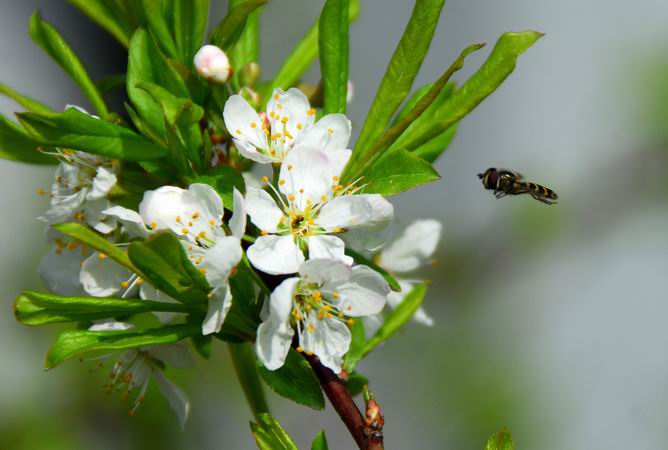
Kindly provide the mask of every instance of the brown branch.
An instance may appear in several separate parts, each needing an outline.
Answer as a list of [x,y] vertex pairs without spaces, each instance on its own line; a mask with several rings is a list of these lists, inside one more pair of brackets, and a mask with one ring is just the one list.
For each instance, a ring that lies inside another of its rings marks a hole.
[[345,381],[340,378],[331,370],[323,365],[315,355],[310,355],[303,354],[314,371],[324,391],[335,410],[348,429],[360,450],[383,450],[383,418],[377,404],[374,400],[368,401],[365,418],[355,404],[346,387]]

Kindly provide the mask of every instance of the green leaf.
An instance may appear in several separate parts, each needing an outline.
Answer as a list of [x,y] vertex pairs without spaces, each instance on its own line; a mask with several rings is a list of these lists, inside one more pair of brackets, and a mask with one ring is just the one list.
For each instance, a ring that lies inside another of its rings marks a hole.
[[67,297],[30,291],[24,291],[17,297],[14,307],[14,312],[18,321],[25,325],[35,326],[53,323],[87,321],[102,319],[153,311],[168,312],[189,312],[185,306],[177,303],[168,303],[138,299],[105,298],[95,297]]
[[269,386],[273,390],[278,394],[295,402],[309,407],[314,409],[321,410],[325,407],[324,397],[318,380],[305,358],[296,351],[291,348],[282,367],[273,371],[267,369],[258,361],[258,371],[261,377]]
[[137,161],[155,159],[165,156],[167,152],[165,148],[157,145],[125,127],[92,117],[73,108],[69,108],[65,112],[52,114],[18,113],[17,117],[32,139],[38,142],[67,149],[78,150],[126,161]]
[[12,99],[27,110],[30,111],[40,113],[49,113],[54,112],[51,108],[39,102],[16,91],[11,88],[3,83],[0,83],[0,93]]
[[131,262],[126,252],[122,250],[104,237],[81,223],[73,222],[68,223],[64,223],[52,225],[54,229],[66,235],[74,238],[86,245],[93,248],[99,252],[104,254],[111,258],[118,263],[134,273],[140,272]]
[[181,62],[189,67],[193,66],[193,58],[195,54],[201,46],[206,32],[209,7],[209,0],[174,0],[173,13],[174,34],[176,46]]
[[187,324],[185,325],[175,325],[152,329],[138,330],[108,331],[70,330],[62,332],[48,352],[46,360],[46,368],[50,369],[55,367],[71,357],[94,351],[101,352],[109,352],[126,349],[154,345],[174,343],[201,333],[201,324]]
[[[271,82],[262,90],[263,98],[262,108],[264,108],[269,99],[269,96],[276,87],[285,90],[295,85],[311,65],[318,55],[319,51],[318,46],[318,34],[319,22],[315,22],[287,57]],[[348,18],[349,22],[353,22],[359,15],[360,9],[359,0],[350,0],[348,12]]]
[[211,32],[209,39],[213,45],[215,45],[227,52],[235,45],[241,36],[250,14],[260,7],[266,4],[268,0],[250,0],[239,3],[232,7],[226,15]]
[[40,151],[44,146],[34,140],[19,126],[0,114],[0,158],[24,163],[35,164],[58,164],[57,159]]
[[192,337],[191,341],[197,353],[205,359],[209,359],[211,355],[212,349],[212,335],[203,335],[199,334]]
[[131,261],[142,273],[145,278],[154,286],[168,295],[186,304],[201,304],[206,303],[210,288],[202,272],[193,266],[183,248],[180,240],[170,232],[163,232],[154,235],[145,242],[133,242],[129,247],[128,255]]
[[448,95],[446,88],[448,82],[454,73],[463,67],[465,58],[470,54],[482,48],[486,44],[473,44],[464,49],[456,60],[419,100],[415,104],[407,114],[380,137],[370,148],[365,150],[363,154],[357,158],[351,167],[347,168],[342,178],[344,182],[350,177],[357,178],[363,174],[388,152],[388,150],[395,150],[399,148],[393,145],[406,129],[424,114],[430,118],[429,108],[440,98],[444,97],[440,94]]
[[349,26],[348,16],[349,0],[326,0],[319,21],[318,41],[324,98],[323,114],[338,113],[345,113],[347,92],[349,49],[349,38],[348,34]]
[[203,117],[204,111],[201,107],[195,104],[188,98],[178,98],[162,87],[152,83],[146,82],[138,82],[135,86],[145,91],[157,102],[161,105],[166,119],[169,125],[173,127],[177,125],[184,126],[195,124]]
[[254,341],[257,328],[261,322],[259,315],[259,309],[256,300],[255,291],[251,274],[251,270],[240,264],[237,273],[229,279],[233,300],[232,305],[226,317],[221,330],[216,336],[223,340],[232,341],[234,342],[239,340]]
[[164,136],[165,132],[164,127],[163,110],[159,103],[154,100],[149,93],[137,86],[139,82],[150,83],[163,87],[177,98],[189,98],[189,92],[182,78],[177,71],[166,59],[157,46],[152,36],[143,29],[138,29],[132,39],[129,51],[127,78],[127,84],[128,96],[142,121],[159,136]]
[[[236,38],[236,44],[230,48],[228,55],[230,59],[233,70],[233,74],[230,82],[233,91],[237,92],[242,87],[240,83],[240,74],[244,66],[251,62],[259,62],[260,40],[260,16],[263,9],[260,7],[248,14],[246,21],[238,38]],[[234,8],[247,2],[243,0],[230,0],[229,4],[230,12]]]
[[500,37],[490,55],[480,69],[459,89],[431,115],[424,115],[409,126],[399,139],[393,144],[393,148],[415,149],[438,136],[469,113],[488,96],[493,93],[512,72],[516,66],[517,58],[537,41],[544,34],[534,31],[505,33]]
[[457,130],[457,124],[451,126],[445,131],[439,135],[423,144],[411,151],[411,154],[417,157],[421,158],[430,163],[435,162],[438,157],[447,149],[455,137]]
[[274,417],[267,413],[262,413],[257,416],[258,423],[250,423],[252,433],[260,450],[298,450],[297,446],[289,435],[285,431]]
[[359,253],[349,248],[345,248],[345,252],[347,255],[352,257],[357,264],[365,265],[371,268],[375,271],[382,275],[387,282],[391,289],[396,292],[400,292],[401,288],[399,284],[395,278],[388,272],[376,264],[370,259]]
[[319,432],[314,439],[311,446],[311,450],[329,450],[329,449],[324,429],[323,431]]
[[36,11],[31,17],[29,27],[29,31],[30,37],[60,65],[73,79],[77,83],[100,116],[105,117],[108,115],[108,110],[103,98],[82,63],[69,45],[55,28],[46,22],[42,20],[40,14]]
[[207,184],[214,188],[222,198],[225,208],[231,211],[233,210],[233,189],[236,188],[241,194],[245,193],[245,186],[243,177],[239,171],[229,166],[219,166],[208,173],[208,174],[199,176],[191,180],[191,183],[202,183]]
[[365,345],[365,331],[363,321],[359,319],[354,319],[351,328],[350,326],[351,336],[351,342],[348,351],[345,356],[343,366],[343,370],[349,373],[352,373],[358,361],[362,358]]
[[372,337],[368,341],[363,352],[365,356],[381,343],[387,340],[412,318],[415,312],[421,305],[427,291],[427,283],[422,283],[413,288],[404,298],[401,303],[386,316],[383,324]]
[[110,0],[67,0],[79,9],[91,19],[114,36],[125,48],[129,47],[130,39],[134,31],[134,27],[125,20],[119,7],[114,1]]
[[115,75],[110,75],[98,80],[96,84],[100,93],[104,95],[113,90],[120,87],[125,87],[126,81],[126,74],[113,74]]
[[365,189],[365,193],[376,193],[388,196],[395,195],[417,186],[438,180],[440,176],[430,163],[405,150],[395,150],[387,154],[375,163],[366,173],[365,181],[371,183]]
[[164,54],[171,58],[177,58],[179,55],[176,45],[165,16],[166,4],[161,0],[141,0],[142,9],[148,25],[148,29],[155,39],[155,41],[160,47]]
[[496,433],[489,438],[486,443],[485,450],[515,450],[515,445],[511,433],[506,430],[501,431]]
[[407,95],[426,55],[440,17],[440,13],[445,0],[416,0],[412,14],[379,87],[354,150],[351,165],[359,158],[363,158],[370,149],[373,142],[377,141],[389,123],[392,117]]
[[356,372],[349,373],[348,379],[346,383],[346,387],[350,395],[354,397],[362,393],[364,386],[368,385],[369,381],[366,377]]

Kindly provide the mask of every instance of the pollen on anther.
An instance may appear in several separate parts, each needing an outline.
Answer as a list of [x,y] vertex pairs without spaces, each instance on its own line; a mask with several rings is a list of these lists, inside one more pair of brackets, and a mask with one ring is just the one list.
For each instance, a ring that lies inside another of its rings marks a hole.
[[137,286],[138,285],[142,285],[144,281],[142,278],[138,278],[136,281]]
[[280,94],[275,94],[274,97],[275,100],[278,100],[280,98],[279,95]]
[[287,169],[288,171],[292,170],[293,166],[294,165],[289,164],[287,165]]
[[286,124],[288,122],[288,118],[287,116],[283,116],[281,120],[281,123]]
[[304,193],[304,189],[302,188],[300,188],[299,191],[302,195]]
[[103,260],[107,258],[107,255],[103,253],[98,253],[98,259],[102,261]]
[[297,129],[300,130],[303,128],[303,127],[302,123],[297,123],[296,126]]
[[201,239],[203,239],[207,236],[206,235],[205,231],[201,231],[198,235],[197,237]]
[[308,324],[306,328],[307,332],[312,333],[315,331],[313,324]]
[[320,199],[322,202],[326,202],[327,201],[327,197],[326,195],[322,195],[320,198]]
[[261,179],[262,182],[267,183],[269,182],[269,180],[268,176],[262,176]]
[[155,222],[153,222],[150,224],[150,228],[152,229],[156,229],[158,226],[159,225]]
[[184,234],[188,234],[189,231],[188,228],[184,227],[181,230],[181,232]]
[[256,122],[252,122],[250,125],[251,128],[256,128],[257,126]]
[[280,179],[279,181],[279,185],[282,186],[285,184],[285,180],[284,179]]
[[311,116],[316,114],[316,110],[313,108],[309,108],[311,109],[307,110],[307,115]]
[[338,292],[334,291],[333,290],[332,294],[331,294],[334,299],[338,299],[340,298],[340,294]]
[[329,133],[330,135],[334,133],[334,129],[330,128],[327,128],[328,135]]
[[200,213],[198,212],[194,212],[192,215],[192,219],[196,219],[200,217]]
[[337,181],[339,180],[339,176],[334,175],[333,177],[332,175],[332,179],[333,181]]
[[352,325],[354,324],[354,320],[352,319],[348,319],[347,323],[348,325]]
[[265,236],[269,234],[267,230],[261,230],[261,233],[259,233],[263,236]]
[[235,132],[240,135],[241,133],[242,135],[242,133],[240,129],[236,129]]
[[288,196],[288,200],[290,201],[294,201],[295,199],[295,195],[293,194],[289,194]]
[[275,118],[276,116],[275,112],[273,111],[272,110],[269,114],[271,118]]
[[181,223],[182,220],[180,216],[177,215],[175,219],[175,220],[177,223]]
[[300,353],[304,352],[304,350],[302,346],[298,346],[296,349],[296,351]]
[[127,289],[129,286],[129,285],[128,281],[122,281],[120,284],[120,285],[123,289]]
[[215,221],[214,219],[210,219],[209,222],[209,224],[213,226],[214,224],[215,226]]
[[201,273],[206,274],[207,271],[206,268],[203,268],[199,269]]
[[280,110],[281,108],[282,110],[282,105],[281,103],[277,103],[276,106],[276,108]]
[[44,196],[46,193],[44,189],[42,188],[38,188],[36,191],[37,195],[42,196]]

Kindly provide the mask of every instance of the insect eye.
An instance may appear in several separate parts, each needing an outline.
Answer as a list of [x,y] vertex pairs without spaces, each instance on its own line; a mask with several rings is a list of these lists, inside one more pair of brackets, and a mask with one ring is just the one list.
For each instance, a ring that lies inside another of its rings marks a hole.
[[487,179],[487,187],[495,187],[498,181],[499,175],[498,171],[494,170],[490,172],[489,173]]

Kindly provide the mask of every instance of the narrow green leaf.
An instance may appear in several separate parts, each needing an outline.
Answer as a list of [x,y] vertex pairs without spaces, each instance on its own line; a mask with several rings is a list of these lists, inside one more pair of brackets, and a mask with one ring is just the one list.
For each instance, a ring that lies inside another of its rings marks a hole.
[[326,0],[319,21],[318,41],[324,98],[323,114],[338,113],[345,113],[346,107],[349,49],[349,38],[348,34],[349,26],[348,16],[349,0]]
[[209,7],[209,0],[174,0],[173,12],[174,34],[176,46],[178,52],[180,56],[179,61],[191,68],[193,64],[193,58],[195,54],[201,46],[206,32]]
[[189,99],[176,97],[167,90],[162,87],[152,83],[146,82],[138,82],[135,86],[145,91],[157,102],[161,105],[166,119],[169,125],[174,126],[179,125],[188,126],[197,123],[204,116],[204,110]]
[[203,335],[199,334],[201,335],[196,335],[191,338],[191,341],[197,353],[205,359],[209,359],[211,355],[212,349],[212,335]]
[[366,176],[365,181],[371,183],[365,189],[365,193],[376,193],[388,196],[395,195],[412,188],[440,179],[440,176],[430,163],[401,148],[400,150],[391,151],[375,163],[371,168],[366,171]]
[[89,321],[153,311],[168,312],[188,312],[188,308],[178,303],[169,303],[138,299],[105,298],[95,297],[67,297],[30,291],[24,291],[17,297],[14,307],[14,312],[18,321],[25,325],[34,326],[55,323]]
[[404,325],[409,321],[415,312],[421,305],[427,291],[427,283],[423,283],[418,285],[409,292],[400,304],[387,315],[383,324],[372,337],[368,341],[363,352],[365,356],[374,349],[381,343],[387,340],[399,330]]
[[463,67],[465,58],[470,54],[482,48],[486,44],[473,44],[464,49],[456,60],[419,100],[415,104],[410,111],[393,126],[388,130],[368,149],[360,156],[356,158],[352,165],[345,170],[342,178],[344,182],[350,177],[356,178],[363,174],[379,160],[385,155],[387,151],[400,148],[393,145],[406,129],[418,119],[421,115],[426,114],[429,116],[428,109],[434,104],[445,89],[452,75]]
[[126,74],[113,74],[115,75],[110,75],[98,80],[96,84],[100,93],[104,95],[112,90],[120,87],[124,87],[126,83]]
[[109,331],[69,330],[60,334],[48,352],[46,360],[46,368],[50,370],[70,358],[85,353],[94,351],[101,352],[109,352],[126,349],[154,345],[174,343],[201,333],[201,324],[187,324],[185,325],[175,325],[152,329],[139,330]]
[[165,3],[161,0],[141,0],[141,5],[148,25],[148,29],[164,54],[171,58],[177,58],[179,55],[176,45],[165,16]]
[[165,132],[164,127],[163,110],[159,103],[154,100],[149,93],[136,85],[141,82],[154,84],[164,88],[175,96],[181,98],[189,98],[189,92],[182,78],[176,70],[166,59],[157,46],[153,38],[146,30],[138,29],[132,39],[129,51],[127,78],[127,84],[128,96],[142,121],[159,136],[164,136]]
[[0,114],[0,158],[24,163],[45,165],[58,163],[57,159],[40,151],[44,146],[34,140],[19,126],[4,116]]
[[161,158],[167,153],[165,148],[157,145],[125,127],[92,117],[73,108],[69,108],[65,112],[51,114],[21,113],[16,115],[32,139],[40,143],[68,149],[78,150],[126,161],[137,161]]
[[106,255],[135,274],[140,271],[131,263],[126,252],[106,239],[101,235],[81,223],[73,222],[65,223],[51,225],[54,229],[66,235],[74,238],[86,245]]
[[72,4],[78,8],[92,20],[111,34],[125,47],[129,47],[130,39],[135,29],[124,20],[121,13],[113,2],[102,0],[67,0]]
[[204,276],[190,261],[182,246],[182,242],[170,232],[163,232],[155,235],[144,242],[133,242],[129,247],[128,253],[131,261],[142,273],[145,278],[154,286],[168,295],[186,304],[201,304],[206,303],[210,288]]
[[430,163],[434,163],[439,156],[446,150],[454,139],[458,126],[456,124],[451,126],[445,131],[439,135],[423,144],[411,151],[411,154],[417,157],[421,158]]
[[236,343],[228,343],[228,347],[237,377],[242,388],[248,404],[251,410],[256,417],[260,414],[269,412],[269,410],[265,396],[265,390],[260,380],[256,365],[257,360],[254,348],[251,342],[245,342]]
[[427,53],[440,16],[445,0],[416,0],[414,8],[406,28],[384,75],[364,124],[353,153],[354,160],[365,156],[370,149],[372,143],[378,139],[409,92],[415,78]]
[[480,69],[459,89],[430,116],[424,115],[409,126],[399,139],[393,144],[393,148],[399,148],[414,149],[438,136],[469,113],[488,96],[493,93],[512,72],[516,66],[517,58],[537,41],[544,34],[534,31],[505,33],[500,37],[490,55]]
[[[252,62],[259,62],[260,44],[260,17],[264,8],[259,7],[248,14],[238,37],[232,37],[236,42],[229,50],[228,55],[230,59],[233,70],[233,74],[230,81],[233,91],[237,91],[242,87],[240,81],[240,74],[244,66]],[[230,0],[229,5],[229,11],[248,2],[245,0]]]
[[319,432],[314,439],[311,446],[311,450],[329,450],[328,443],[326,437],[324,429],[323,431]]
[[309,407],[314,409],[321,410],[325,407],[324,397],[318,380],[307,361],[298,352],[291,348],[282,367],[273,371],[268,370],[258,362],[258,370],[261,377],[267,384],[268,386],[278,394],[295,402]]
[[29,27],[29,33],[32,39],[60,65],[73,79],[77,83],[100,116],[105,117],[108,115],[108,110],[103,98],[82,63],[69,45],[55,28],[46,22],[42,20],[40,14],[36,11],[31,17]]
[[30,111],[40,113],[50,113],[55,111],[50,108],[39,102],[16,91],[3,83],[0,83],[0,93],[12,99],[27,110]]
[[[306,72],[318,55],[318,34],[319,22],[315,22],[287,57],[271,82],[262,90],[263,98],[262,109],[269,100],[269,96],[276,87],[285,90],[297,84],[302,75]],[[359,15],[360,9],[359,0],[350,0],[348,12],[348,19],[350,23],[356,20]]]
[[365,332],[364,325],[362,320],[354,320],[350,328],[351,334],[351,342],[348,351],[345,356],[343,366],[343,370],[349,373],[352,373],[358,361],[362,358],[365,345]]
[[267,413],[258,415],[258,423],[250,423],[252,433],[260,450],[298,450],[297,446],[289,435],[285,431],[274,417]]
[[391,125],[393,126],[407,115],[415,106],[426,93],[433,87],[434,83],[429,83],[423,86],[414,91],[399,111],[391,121]]
[[501,431],[496,433],[489,438],[486,443],[485,450],[515,450],[515,445],[512,436],[510,432],[506,430]]
[[369,381],[366,377],[356,372],[349,373],[348,379],[346,383],[346,387],[350,395],[354,397],[362,393],[364,386],[368,385]]
[[212,44],[217,46],[228,52],[237,42],[241,36],[250,14],[260,7],[266,4],[268,0],[249,0],[238,3],[231,8],[226,15],[211,32],[209,39]]
[[400,292],[401,288],[399,284],[395,278],[388,272],[376,264],[370,259],[359,253],[349,248],[345,248],[345,252],[348,256],[352,257],[357,264],[365,265],[371,268],[375,271],[382,275],[387,282],[391,289],[396,292]]

